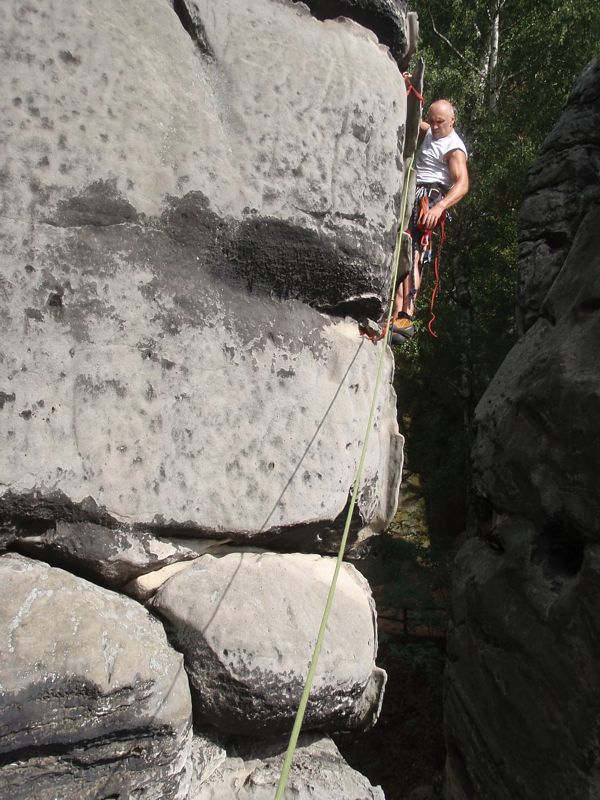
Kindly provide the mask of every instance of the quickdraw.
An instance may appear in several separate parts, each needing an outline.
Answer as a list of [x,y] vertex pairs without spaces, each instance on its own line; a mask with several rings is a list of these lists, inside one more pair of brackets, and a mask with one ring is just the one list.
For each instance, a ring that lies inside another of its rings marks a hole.
[[[436,226],[440,233],[438,245],[433,259],[434,275],[434,285],[429,306],[430,318],[427,326],[430,334],[437,339],[438,335],[433,328],[436,317],[434,310],[435,299],[439,293],[441,252],[446,239],[445,225],[446,221],[446,211],[444,211]],[[421,254],[420,264],[422,269],[432,259],[433,247],[433,235],[435,228],[426,228],[423,222],[424,217],[429,209],[429,196],[426,191],[419,199],[419,211],[415,227],[422,233],[419,247]]]
[[407,73],[402,73],[407,87],[406,92],[407,98],[411,93],[415,95],[422,105],[424,105],[424,96],[415,88],[410,79],[410,75]]

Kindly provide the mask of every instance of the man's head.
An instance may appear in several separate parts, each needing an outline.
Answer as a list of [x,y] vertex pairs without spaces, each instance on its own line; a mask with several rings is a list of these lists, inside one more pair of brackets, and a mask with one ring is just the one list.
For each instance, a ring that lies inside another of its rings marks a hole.
[[453,106],[446,100],[441,99],[432,103],[428,112],[428,121],[430,126],[433,139],[439,139],[449,135],[454,130],[455,114]]

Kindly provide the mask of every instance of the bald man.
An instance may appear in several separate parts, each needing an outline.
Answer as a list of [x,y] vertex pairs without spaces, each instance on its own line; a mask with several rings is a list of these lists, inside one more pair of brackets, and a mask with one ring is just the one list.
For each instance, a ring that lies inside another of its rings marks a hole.
[[469,191],[469,179],[467,167],[467,150],[462,140],[454,130],[455,114],[453,106],[446,100],[441,99],[431,104],[428,113],[428,122],[421,121],[419,139],[420,145],[416,160],[417,192],[410,225],[410,232],[413,238],[413,265],[411,271],[398,289],[393,312],[392,341],[399,343],[414,336],[413,317],[415,301],[420,287],[424,256],[421,244],[421,230],[416,227],[422,198],[427,196],[429,208],[419,224],[426,229],[433,230],[439,223],[446,210],[457,204]]

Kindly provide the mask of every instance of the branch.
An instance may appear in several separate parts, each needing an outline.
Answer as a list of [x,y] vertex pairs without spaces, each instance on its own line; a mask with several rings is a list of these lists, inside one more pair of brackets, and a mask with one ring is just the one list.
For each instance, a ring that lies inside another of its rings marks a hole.
[[437,30],[430,7],[427,7],[428,12],[430,17],[434,33],[440,38],[455,52],[457,56],[482,78],[484,78],[485,74],[481,69],[476,66],[459,51],[447,37]]
[[523,73],[527,72],[527,68],[522,68],[509,74],[502,76],[500,80],[497,88],[499,93],[503,89],[504,85],[515,77]]

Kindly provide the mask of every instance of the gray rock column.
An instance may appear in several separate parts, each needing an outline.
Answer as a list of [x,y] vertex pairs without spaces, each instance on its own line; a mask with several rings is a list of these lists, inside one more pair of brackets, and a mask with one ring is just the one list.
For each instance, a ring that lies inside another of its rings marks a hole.
[[468,541],[458,556],[454,577],[454,627],[450,638],[446,714],[449,800],[492,800],[590,798],[600,796],[598,723],[600,688],[600,506],[596,482],[600,467],[600,372],[598,368],[600,312],[600,62],[595,59],[583,73],[558,124],[533,167],[521,217],[523,239],[533,239],[525,248],[520,266],[521,306],[530,326],[504,362],[477,408],[477,435],[474,450],[474,483],[480,500],[479,537]]
[[[109,525],[151,525],[247,539],[266,532],[275,536],[300,526],[339,530],[362,442],[380,347],[360,337],[355,319],[366,313],[377,316],[386,297],[403,173],[401,157],[406,110],[405,88],[396,63],[372,32],[350,20],[316,20],[304,5],[286,0],[230,0],[194,3],[197,34],[193,38],[166,0],[108,0],[102,7],[59,0],[38,6],[6,1],[0,69],[6,78],[0,121],[4,153],[0,217],[2,233],[0,312],[0,422],[7,445],[0,453],[0,515],[22,518],[65,518]],[[388,355],[357,524],[379,530],[394,512],[402,453],[391,380],[392,358]]]

